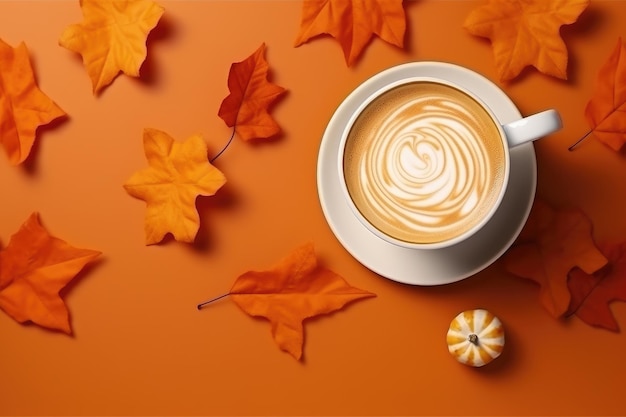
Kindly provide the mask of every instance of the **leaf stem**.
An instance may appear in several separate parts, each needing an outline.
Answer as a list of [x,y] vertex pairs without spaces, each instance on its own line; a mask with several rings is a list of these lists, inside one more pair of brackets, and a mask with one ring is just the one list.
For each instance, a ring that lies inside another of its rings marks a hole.
[[226,293],[221,295],[205,301],[197,305],[197,309],[199,310],[203,308],[205,306],[218,300],[230,295],[230,293]]
[[235,135],[235,125],[233,125],[232,132],[232,133],[229,139],[226,144],[214,157],[210,159],[211,164],[212,163],[228,148],[232,141]]
[[568,146],[568,151],[571,151],[576,147],[593,132],[590,130],[582,137],[569,147]]

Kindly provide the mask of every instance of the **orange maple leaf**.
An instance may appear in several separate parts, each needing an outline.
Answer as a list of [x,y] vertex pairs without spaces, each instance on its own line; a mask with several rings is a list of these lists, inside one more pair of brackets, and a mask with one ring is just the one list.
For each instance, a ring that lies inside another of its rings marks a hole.
[[139,77],[140,68],[146,58],[147,52],[146,40],[149,33],[158,23],[165,10],[152,0],[81,0],[80,4],[83,15],[83,23],[67,26],[59,40],[60,45],[82,56],[84,64],[92,82],[93,93],[97,94],[100,90],[111,83],[117,75],[121,72],[133,77]]
[[30,321],[44,327],[61,331],[71,334],[68,309],[59,293],[85,266],[99,256],[101,252],[85,249],[74,248],[62,240],[52,236],[41,226],[38,213],[33,213],[12,237],[7,247],[0,252],[0,308],[20,323]]
[[343,50],[345,59],[348,66],[353,65],[374,35],[389,43],[403,49],[406,24],[406,19],[402,0],[303,0],[300,28],[294,45],[297,47],[320,35],[328,34],[338,40]]
[[585,115],[595,137],[600,141],[616,151],[621,150],[626,141],[626,45],[620,37],[615,48],[600,70],[598,76],[594,94],[586,106]]
[[504,81],[513,79],[526,67],[531,65],[541,72],[562,79],[567,79],[568,52],[565,44],[560,36],[561,25],[574,23],[589,4],[589,0],[489,0],[488,4],[483,5],[472,11],[465,21],[464,26],[471,34],[490,39],[493,47],[495,62],[500,78]]
[[506,270],[517,276],[535,281],[541,286],[540,299],[547,311],[555,317],[562,316],[568,308],[571,296],[567,286],[568,275],[572,268],[577,267],[590,274],[595,272],[607,264],[607,259],[596,247],[592,237],[592,224],[583,212],[577,209],[555,210],[540,200],[536,200],[528,220],[517,241],[505,255],[503,259]]
[[145,129],[143,137],[144,148],[149,167],[132,175],[123,186],[131,196],[145,201],[147,205],[145,220],[146,245],[158,243],[170,232],[176,240],[184,242],[193,242],[199,227],[199,217],[195,204],[197,196],[212,196],[227,182],[224,175],[208,161],[206,144],[200,136],[196,135],[190,137],[182,143],[178,143],[166,133],[155,129]]
[[16,166],[26,160],[29,155],[35,140],[37,128],[65,115],[66,113],[37,87],[26,44],[22,43],[15,49],[0,39],[0,142],[3,146],[11,163]]
[[237,278],[229,293],[235,303],[248,315],[267,318],[271,323],[273,337],[278,346],[298,360],[301,358],[304,340],[303,323],[305,319],[339,310],[352,301],[375,296],[375,294],[350,286],[342,277],[330,270],[318,265],[313,245],[309,243],[297,248],[270,270],[260,271],[248,271]]
[[608,266],[591,275],[577,268],[570,272],[568,287],[572,296],[569,313],[575,315],[588,324],[614,331],[619,331],[619,326],[609,306],[611,302],[619,300],[626,301],[626,242],[618,244],[612,244],[606,243],[598,246],[609,260]]
[[237,134],[244,140],[272,137],[280,132],[280,127],[273,119],[268,112],[269,106],[287,90],[271,83],[267,79],[269,67],[264,57],[266,44],[262,44],[254,53],[243,61],[231,65],[228,80],[228,85],[230,93],[222,102],[218,114],[225,122],[227,126],[234,128]]

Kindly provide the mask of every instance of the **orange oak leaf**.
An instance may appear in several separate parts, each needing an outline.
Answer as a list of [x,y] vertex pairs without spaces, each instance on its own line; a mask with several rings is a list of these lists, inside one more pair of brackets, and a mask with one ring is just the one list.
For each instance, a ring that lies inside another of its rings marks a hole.
[[93,93],[97,94],[100,90],[111,83],[117,75],[121,72],[133,77],[139,77],[140,68],[147,55],[146,39],[151,30],[155,28],[164,12],[163,8],[151,0],[80,0],[83,17],[82,23],[68,26],[62,34],[58,43],[65,48],[81,55],[88,74],[92,82]]
[[612,301],[626,301],[626,241],[619,244],[606,243],[598,246],[609,260],[609,265],[592,275],[588,274],[577,268],[573,269],[570,273],[568,287],[572,296],[569,313],[577,316],[587,324],[607,329],[615,332],[619,331],[619,326],[609,306]]
[[243,140],[247,140],[271,137],[279,133],[281,129],[268,112],[269,106],[287,90],[271,83],[267,79],[269,68],[268,64],[264,56],[266,47],[263,43],[254,53],[243,61],[231,65],[228,80],[228,85],[230,93],[222,102],[217,115],[224,120],[227,126],[234,127],[235,131]]
[[167,133],[154,129],[144,129],[143,140],[144,148],[149,167],[133,174],[123,186],[130,196],[146,201],[145,232],[147,246],[158,243],[170,232],[176,241],[193,242],[199,228],[199,216],[195,205],[197,196],[212,196],[225,184],[226,180],[223,174],[208,161],[206,144],[200,136],[195,135],[180,143],[175,142]]
[[302,15],[299,32],[294,45],[297,47],[320,35],[326,34],[335,38],[341,45],[347,65],[352,66],[370,41],[373,35],[377,35],[384,41],[403,49],[406,26],[406,18],[402,0],[303,0]]
[[71,334],[68,309],[59,292],[89,263],[99,256],[101,252],[85,249],[74,248],[64,241],[50,235],[41,224],[37,213],[33,213],[12,237],[7,247],[0,252],[0,308],[17,321],[22,323],[30,321],[41,326]]
[[548,312],[555,317],[563,316],[570,304],[570,293],[567,286],[568,274],[575,266],[588,273],[593,273],[606,265],[608,261],[595,245],[592,236],[592,224],[583,212],[577,209],[556,210],[541,200],[536,200],[528,220],[517,241],[504,256],[504,266],[507,271],[517,276],[535,281],[540,285],[540,300]]
[[270,321],[274,340],[280,348],[299,360],[302,355],[304,339],[303,323],[305,319],[339,310],[352,301],[375,296],[375,294],[350,286],[341,276],[326,268],[318,265],[313,245],[309,243],[296,249],[271,269],[263,271],[248,271],[237,278],[229,293],[235,303],[246,313],[251,316],[264,317]]
[[620,150],[626,142],[626,45],[620,37],[614,50],[599,71],[594,94],[588,103],[585,110],[585,116],[592,130],[594,137],[616,151]]
[[464,27],[473,35],[490,39],[495,57],[495,64],[501,80],[506,81],[517,77],[524,68],[531,65],[541,72],[562,79],[567,79],[568,50],[560,35],[561,25],[574,23],[589,4],[589,0],[489,0],[487,4],[478,7],[469,14],[464,23]]
[[24,42],[15,49],[0,39],[0,143],[4,148],[11,164],[18,165],[28,158],[35,140],[37,128],[67,114],[38,88],[36,82],[34,72],[30,62],[29,53]]

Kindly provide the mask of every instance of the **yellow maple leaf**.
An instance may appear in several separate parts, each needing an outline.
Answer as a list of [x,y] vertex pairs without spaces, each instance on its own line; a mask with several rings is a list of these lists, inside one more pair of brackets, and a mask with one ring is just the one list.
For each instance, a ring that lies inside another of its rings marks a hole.
[[488,3],[472,11],[463,25],[471,34],[490,39],[493,47],[495,62],[501,80],[506,81],[517,77],[524,68],[531,65],[543,73],[562,79],[567,79],[568,50],[559,33],[561,25],[574,23],[589,4],[589,0],[489,0]]
[[139,77],[140,68],[147,55],[146,39],[149,33],[156,26],[164,11],[162,7],[150,0],[81,0],[80,4],[83,12],[83,23],[70,25],[63,32],[59,41],[60,45],[72,51],[82,55],[84,65],[92,81],[93,93],[97,94],[101,89],[110,84],[117,75],[121,72],[134,77]]
[[170,232],[177,241],[193,242],[199,227],[199,217],[195,204],[197,196],[212,196],[226,181],[224,175],[208,161],[206,144],[200,136],[196,135],[190,137],[182,143],[175,142],[167,133],[154,129],[145,129],[143,138],[145,153],[149,167],[134,174],[124,185],[125,190],[132,196],[145,201],[147,205],[145,223],[146,245],[158,243]]

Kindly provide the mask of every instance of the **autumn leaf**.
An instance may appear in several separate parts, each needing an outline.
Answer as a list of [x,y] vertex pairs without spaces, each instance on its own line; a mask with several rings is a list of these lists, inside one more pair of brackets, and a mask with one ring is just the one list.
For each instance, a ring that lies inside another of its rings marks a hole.
[[567,79],[568,50],[560,35],[560,29],[562,25],[574,23],[589,4],[589,0],[489,0],[487,4],[477,7],[465,20],[464,27],[473,35],[490,39],[495,57],[495,64],[501,80],[506,81],[517,77],[524,68],[531,65],[542,73],[562,79]]
[[268,112],[269,106],[287,90],[271,83],[267,79],[269,68],[264,56],[265,52],[265,44],[262,44],[254,53],[243,61],[231,65],[228,80],[228,85],[230,93],[222,102],[217,115],[224,120],[227,126],[234,127],[235,131],[243,140],[247,140],[271,137],[279,133],[281,129]]
[[626,141],[626,45],[620,37],[614,50],[600,70],[598,75],[594,94],[586,106],[585,115],[595,137],[600,141],[616,151],[620,151]]
[[33,69],[30,62],[29,53],[25,44],[21,43],[18,47],[14,48],[0,40],[0,143],[4,148],[11,164],[17,165],[25,161],[29,156],[36,137],[37,128],[65,115],[64,111],[38,88]]
[[349,303],[364,298],[375,297],[375,294],[355,288],[347,283],[341,276],[326,268],[318,265],[313,245],[309,243],[297,248],[271,269],[262,271],[249,271],[238,277],[228,294],[239,307],[250,316],[264,317],[270,321],[274,340],[280,348],[299,360],[302,355],[304,339],[303,323],[306,319],[333,312],[342,308]]
[[0,308],[20,323],[31,321],[43,327],[62,331],[71,335],[68,309],[59,293],[85,266],[99,256],[100,252],[91,250],[74,248],[62,240],[52,236],[41,225],[38,214],[34,212],[12,237],[7,247],[0,252]]
[[296,48],[320,35],[329,35],[335,38],[341,45],[347,65],[350,66],[354,64],[374,34],[389,43],[403,49],[406,24],[406,19],[402,0],[303,0],[302,15],[299,31],[295,43]]
[[178,143],[166,133],[155,129],[145,129],[143,139],[145,153],[149,167],[135,173],[123,186],[131,196],[145,201],[147,205],[145,220],[146,245],[158,243],[170,232],[177,241],[193,242],[199,228],[199,216],[195,204],[197,196],[212,196],[226,181],[224,175],[208,161],[206,144],[200,136],[192,136],[182,143]]
[[592,224],[583,212],[577,209],[555,210],[541,200],[536,200],[528,220],[517,241],[505,255],[503,259],[505,269],[514,275],[534,281],[540,285],[540,299],[543,305],[552,316],[559,317],[565,313],[570,303],[570,294],[567,283],[569,271],[577,267],[590,274],[595,272],[607,264],[607,260],[595,245],[592,236]]
[[83,17],[82,23],[68,26],[61,35],[59,44],[69,50],[81,55],[88,74],[92,82],[93,93],[97,94],[100,90],[111,83],[117,75],[121,72],[133,77],[139,77],[140,69],[147,55],[146,41],[149,33],[158,23],[165,10],[152,0],[80,0]]
[[604,244],[599,246],[609,261],[608,266],[591,275],[577,268],[570,272],[568,287],[572,297],[569,314],[574,314],[587,324],[607,329],[613,331],[619,331],[619,326],[609,306],[612,301],[626,301],[626,242],[618,244]]

